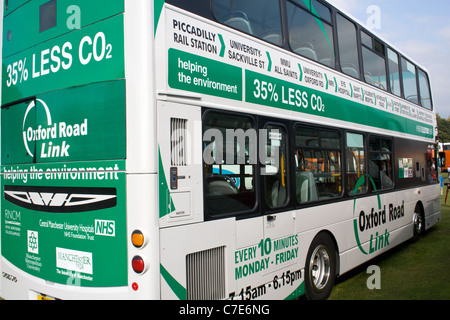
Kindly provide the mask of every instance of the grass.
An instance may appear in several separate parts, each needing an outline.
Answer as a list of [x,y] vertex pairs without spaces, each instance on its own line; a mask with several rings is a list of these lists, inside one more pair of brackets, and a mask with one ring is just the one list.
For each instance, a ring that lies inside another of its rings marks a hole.
[[[448,204],[444,204],[445,193],[447,189],[445,186],[442,201],[442,220],[436,225],[425,233],[417,243],[408,242],[401,245],[343,276],[339,278],[329,300],[450,300],[450,243],[450,194]],[[366,271],[370,265],[377,265],[381,271],[381,290],[369,290],[366,283],[370,276]]]

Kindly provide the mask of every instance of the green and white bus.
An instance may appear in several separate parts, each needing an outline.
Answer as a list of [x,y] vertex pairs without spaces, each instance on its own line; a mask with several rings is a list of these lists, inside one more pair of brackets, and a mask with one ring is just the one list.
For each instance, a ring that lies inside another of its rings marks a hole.
[[5,0],[3,5],[1,123],[1,287],[3,299],[292,299],[305,294],[311,299],[327,299],[337,277],[409,239],[415,239],[441,219],[437,164],[437,127],[428,75],[425,69],[335,7],[323,0]]

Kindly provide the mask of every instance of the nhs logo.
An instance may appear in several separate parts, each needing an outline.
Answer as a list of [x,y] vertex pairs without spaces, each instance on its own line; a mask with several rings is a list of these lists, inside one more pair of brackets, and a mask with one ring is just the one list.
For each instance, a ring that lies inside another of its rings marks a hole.
[[103,220],[95,220],[95,235],[106,236],[115,237],[115,221]]

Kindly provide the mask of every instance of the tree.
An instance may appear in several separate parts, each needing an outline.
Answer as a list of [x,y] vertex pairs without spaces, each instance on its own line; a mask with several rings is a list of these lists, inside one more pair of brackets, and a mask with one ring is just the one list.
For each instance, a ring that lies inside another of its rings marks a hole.
[[448,120],[441,118],[438,114],[437,116],[437,120],[439,131],[439,142],[444,143],[449,143],[450,141],[450,116]]

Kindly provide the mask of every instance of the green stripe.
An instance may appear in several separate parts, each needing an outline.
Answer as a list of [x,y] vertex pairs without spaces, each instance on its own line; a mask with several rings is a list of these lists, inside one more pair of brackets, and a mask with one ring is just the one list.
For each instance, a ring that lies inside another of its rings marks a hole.
[[160,219],[167,215],[176,210],[171,196],[168,184],[166,178],[163,163],[161,157],[161,153],[158,147],[159,159],[159,213]]
[[171,289],[180,300],[186,300],[187,296],[186,289],[174,279],[170,273],[164,268],[162,264],[160,264],[160,272],[162,276]]
[[284,299],[285,300],[293,300],[298,298],[304,295],[305,293],[305,284],[303,281],[291,294]]
[[355,237],[358,247],[360,250],[364,255],[368,255],[368,254],[363,248],[361,242],[359,238],[358,229],[358,225],[357,218],[355,218],[354,221],[354,231]]
[[268,59],[268,71],[270,72],[272,68],[272,60],[269,52],[266,52]]
[[302,67],[300,63],[298,63],[299,68],[300,72],[299,81],[302,82],[303,80],[303,72]]
[[[366,105],[330,94],[325,92],[321,92],[293,83],[251,71],[246,69],[245,79],[245,85],[246,89],[245,96],[245,101],[251,103],[259,104],[282,109],[319,116],[332,119],[339,120],[386,130],[409,134],[430,139],[434,137],[434,129],[432,125],[427,124],[411,119],[407,119],[400,115],[390,113],[382,109]],[[278,99],[269,99],[255,98],[254,92],[255,88],[255,79],[272,84],[276,91]],[[296,90],[307,94],[309,107],[292,105],[287,102],[295,102],[295,96],[292,96],[292,92],[296,92]],[[325,106],[324,111],[320,112],[311,108],[311,98],[313,95],[321,97],[322,101]],[[291,90],[291,96],[289,96],[289,90]]]
[[[368,254],[363,248],[359,237],[358,226],[358,219],[356,216],[356,210],[355,212],[357,199],[355,196],[353,208],[354,224],[354,232],[356,241],[358,246],[360,250],[364,255],[368,255]],[[354,193],[356,195],[358,190],[361,186],[365,185],[366,181],[365,179],[366,175],[362,175],[358,180],[355,186]],[[377,191],[376,196],[377,194],[378,207],[380,211],[381,209],[381,205],[382,207],[380,194]],[[377,190],[375,183],[371,176],[367,175],[372,185],[374,191],[376,192]]]
[[155,0],[154,3],[154,32],[156,36],[156,33],[157,29],[159,22],[159,21],[163,8],[165,1],[166,0]]

